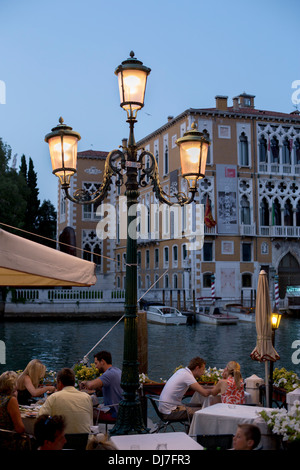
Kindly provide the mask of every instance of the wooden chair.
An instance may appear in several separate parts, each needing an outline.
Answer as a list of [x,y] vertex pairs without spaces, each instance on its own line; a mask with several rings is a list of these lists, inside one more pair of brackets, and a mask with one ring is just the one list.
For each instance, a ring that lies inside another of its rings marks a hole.
[[3,451],[7,450],[11,451],[29,451],[33,450],[32,441],[31,437],[27,433],[22,434],[16,433],[18,432],[2,429],[0,429],[0,450]]
[[157,423],[157,427],[153,432],[157,433],[161,431],[166,432],[168,426],[170,426],[174,432],[175,430],[173,424],[178,423],[185,427],[185,432],[188,433],[190,425],[190,423],[189,418],[185,419],[174,419],[166,417],[159,411],[158,404],[157,404],[160,400],[159,401],[159,396],[150,395],[146,395],[146,398],[148,398],[152,405],[160,421]]
[[[100,415],[101,411],[103,411],[103,408],[99,405],[97,408],[97,414],[95,422],[95,425],[101,424],[105,424],[105,429],[107,434],[108,429],[108,425],[112,424],[111,425],[116,423],[116,418],[113,418],[110,413],[105,413],[105,412]],[[117,406],[118,404],[114,405],[110,405],[113,406]]]

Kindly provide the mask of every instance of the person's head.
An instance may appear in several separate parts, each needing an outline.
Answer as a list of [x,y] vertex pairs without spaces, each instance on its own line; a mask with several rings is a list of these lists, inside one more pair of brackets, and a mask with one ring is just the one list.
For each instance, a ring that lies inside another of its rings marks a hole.
[[228,378],[230,376],[234,378],[236,386],[239,390],[241,383],[242,377],[240,369],[240,365],[235,361],[230,361],[226,366],[224,370],[223,375],[224,378]]
[[18,388],[23,389],[24,387],[24,379],[27,374],[30,378],[34,386],[37,387],[42,379],[44,378],[46,371],[46,367],[41,361],[37,359],[32,359],[27,365],[22,373],[18,379],[18,385],[17,383]]
[[205,360],[200,357],[195,357],[190,360],[188,367],[192,372],[195,378],[199,378],[204,373],[206,364]]
[[261,439],[261,434],[260,430],[257,426],[250,424],[240,424],[237,428],[235,436],[233,438],[233,446],[235,450],[252,450],[257,447]]
[[106,351],[101,351],[94,355],[94,361],[96,366],[99,370],[100,372],[104,372],[107,368],[109,366],[112,364],[112,357],[110,352]]
[[0,375],[0,393],[6,395],[11,395],[14,393],[16,386],[16,381],[18,376],[16,372],[12,371],[7,371]]
[[60,389],[67,386],[74,386],[75,384],[75,375],[74,371],[70,368],[62,368],[57,374],[57,384],[59,389]]
[[66,442],[65,435],[65,429],[66,425],[64,417],[59,415],[50,416],[46,415],[41,415],[37,420],[34,427],[34,434],[38,448],[45,450],[61,450]]

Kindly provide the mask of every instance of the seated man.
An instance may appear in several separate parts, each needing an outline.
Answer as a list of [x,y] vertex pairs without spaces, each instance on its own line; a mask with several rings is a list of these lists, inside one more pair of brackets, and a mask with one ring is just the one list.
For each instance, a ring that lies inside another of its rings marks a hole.
[[159,410],[166,418],[177,419],[186,419],[192,416],[197,409],[201,408],[201,406],[197,407],[191,407],[182,405],[182,399],[189,388],[205,397],[209,396],[211,392],[200,385],[200,384],[195,380],[203,375],[205,368],[205,362],[201,357],[196,357],[192,359],[187,367],[179,369],[172,375],[165,385],[160,396],[159,405]]
[[112,419],[116,418],[118,408],[117,404],[122,400],[123,392],[120,384],[121,380],[121,370],[118,368],[112,365],[112,357],[110,353],[106,351],[102,351],[94,355],[95,365],[102,374],[101,376],[93,380],[81,382],[81,388],[101,390],[102,391],[104,404],[110,407],[110,411],[106,413],[102,411],[94,417],[101,421],[101,418],[112,418]]
[[65,368],[57,373],[57,389],[58,391],[49,396],[39,411],[39,416],[45,414],[50,416],[61,415],[66,419],[66,427],[65,432],[66,434],[79,433],[88,433],[91,431],[90,427],[93,423],[93,406],[91,397],[86,393],[76,390],[75,385],[75,375],[73,369]]

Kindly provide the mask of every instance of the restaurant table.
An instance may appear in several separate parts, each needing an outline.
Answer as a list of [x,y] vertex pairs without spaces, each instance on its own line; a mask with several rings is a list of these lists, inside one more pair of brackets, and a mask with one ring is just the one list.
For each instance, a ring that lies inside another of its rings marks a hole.
[[117,450],[174,450],[178,451],[185,450],[203,450],[203,447],[185,433],[183,432],[172,432],[168,433],[139,434],[130,435],[112,436],[110,440],[115,446]]
[[271,408],[266,408],[258,406],[238,405],[234,405],[219,403],[195,412],[190,426],[189,435],[195,437],[195,440],[197,435],[230,434],[235,435],[238,424],[248,423],[249,424],[253,424],[259,427],[262,436],[261,443],[264,449],[272,449],[277,448],[278,443],[272,434],[263,418],[258,413],[264,410],[271,410]]

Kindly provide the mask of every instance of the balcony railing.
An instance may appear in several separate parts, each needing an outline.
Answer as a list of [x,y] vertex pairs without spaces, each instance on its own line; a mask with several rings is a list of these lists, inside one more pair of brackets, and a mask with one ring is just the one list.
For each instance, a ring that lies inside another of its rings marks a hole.
[[284,163],[280,164],[276,163],[259,163],[258,165],[258,169],[259,173],[265,173],[281,175],[283,174],[290,175],[300,175],[300,165],[295,165]]
[[287,237],[298,238],[300,235],[300,227],[290,226],[262,226],[259,228],[259,232],[261,236],[274,237]]

